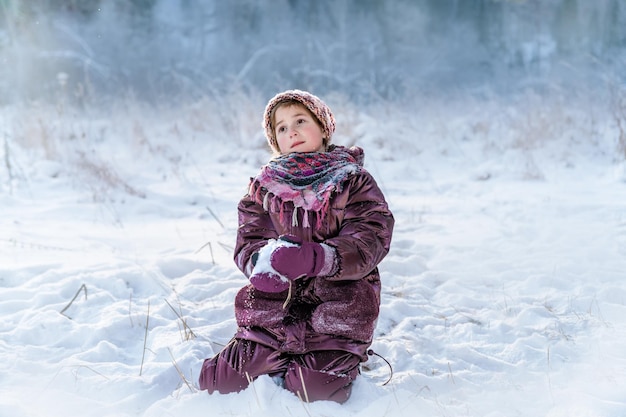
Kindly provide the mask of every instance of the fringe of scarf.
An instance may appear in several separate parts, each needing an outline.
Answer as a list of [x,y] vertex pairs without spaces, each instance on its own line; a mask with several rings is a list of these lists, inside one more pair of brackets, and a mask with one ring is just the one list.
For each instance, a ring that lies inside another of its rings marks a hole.
[[311,228],[309,217],[311,212],[314,216],[315,228],[319,229],[329,208],[331,193],[342,191],[344,183],[348,176],[363,169],[363,151],[358,147],[347,148],[339,146],[333,146],[328,152],[314,153],[295,153],[279,156],[263,166],[260,173],[251,181],[249,193],[267,212],[277,212],[281,222],[284,222],[284,206],[286,202],[291,202],[294,206],[291,221],[291,226],[299,226],[299,212],[301,212],[302,227]]

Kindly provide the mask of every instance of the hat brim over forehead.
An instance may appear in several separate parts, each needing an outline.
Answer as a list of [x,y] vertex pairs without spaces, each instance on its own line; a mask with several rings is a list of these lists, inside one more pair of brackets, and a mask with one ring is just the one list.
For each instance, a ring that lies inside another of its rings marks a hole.
[[319,121],[322,129],[322,133],[329,144],[336,127],[334,115],[328,106],[318,97],[308,92],[300,90],[288,90],[274,96],[268,103],[265,109],[263,124],[265,135],[270,145],[275,151],[279,151],[274,129],[273,122],[271,119],[272,113],[277,106],[284,102],[293,101],[300,103],[310,111]]

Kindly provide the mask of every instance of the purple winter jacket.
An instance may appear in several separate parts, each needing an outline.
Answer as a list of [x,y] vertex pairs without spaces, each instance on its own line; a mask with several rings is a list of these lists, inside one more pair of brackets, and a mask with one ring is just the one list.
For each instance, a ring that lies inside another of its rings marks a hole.
[[[238,292],[235,302],[235,314],[238,326],[236,337],[255,341],[288,353],[303,353],[316,350],[340,349],[365,357],[365,352],[371,342],[379,312],[380,298],[380,278],[377,266],[389,251],[394,223],[394,219],[382,193],[373,177],[364,169],[347,177],[341,192],[332,193],[329,210],[319,227],[292,226],[291,220],[294,207],[291,202],[285,202],[283,216],[276,212],[267,212],[252,196],[254,192],[245,195],[238,204],[239,225],[234,256],[235,264],[249,278],[252,268],[251,257],[264,246],[268,239],[275,239],[284,234],[296,235],[305,241],[324,243],[334,248],[337,255],[337,272],[330,276],[322,276],[294,281],[290,302],[286,303],[287,291],[280,293],[265,293],[248,284]],[[358,160],[362,162],[362,149],[353,148]],[[260,187],[252,181],[250,190],[254,190]],[[262,197],[266,190],[261,188]],[[310,224],[316,224],[312,218]]]

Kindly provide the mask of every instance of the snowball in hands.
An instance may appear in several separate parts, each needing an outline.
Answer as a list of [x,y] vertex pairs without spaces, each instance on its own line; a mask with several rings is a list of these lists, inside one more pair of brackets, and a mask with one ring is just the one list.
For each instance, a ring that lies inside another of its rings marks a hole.
[[328,257],[331,264],[333,256],[326,256],[326,252],[322,244],[313,242],[304,242],[295,236],[287,235],[283,235],[278,240],[295,243],[289,247],[284,246],[278,247],[272,252],[270,259],[271,266],[282,275],[289,279],[293,280],[305,277],[313,277],[318,275],[326,265],[326,260]]
[[258,253],[258,257],[250,278],[251,284],[258,290],[271,293],[276,293],[284,291],[289,288],[289,279],[279,273],[272,267],[270,259],[273,252],[280,247],[290,246],[292,247],[297,245],[284,240],[269,239],[267,243]]

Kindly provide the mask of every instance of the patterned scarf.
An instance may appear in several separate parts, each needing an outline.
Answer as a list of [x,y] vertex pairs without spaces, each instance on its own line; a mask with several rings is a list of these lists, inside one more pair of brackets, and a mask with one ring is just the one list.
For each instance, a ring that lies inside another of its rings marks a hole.
[[[330,197],[333,192],[341,192],[346,178],[351,174],[361,171],[363,163],[363,152],[361,148],[355,147],[347,148],[340,146],[331,146],[327,152],[293,153],[278,156],[262,167],[260,172],[253,180],[250,187],[250,195],[267,210],[279,211],[282,222],[283,217],[283,203],[289,201],[295,205],[292,220],[292,226],[298,226],[298,208],[304,209],[302,227],[309,227],[309,211],[315,212],[317,218],[316,228],[320,227],[329,207]],[[264,197],[261,192],[263,188],[267,190]]]

